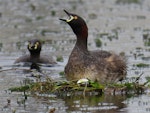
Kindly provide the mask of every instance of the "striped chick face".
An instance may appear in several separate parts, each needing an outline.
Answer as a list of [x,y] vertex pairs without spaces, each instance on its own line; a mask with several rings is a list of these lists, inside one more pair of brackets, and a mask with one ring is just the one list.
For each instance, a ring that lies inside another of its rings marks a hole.
[[41,51],[41,49],[42,45],[40,41],[36,39],[35,39],[28,41],[28,46],[27,47],[30,52],[35,52],[33,51],[37,52],[35,51]]

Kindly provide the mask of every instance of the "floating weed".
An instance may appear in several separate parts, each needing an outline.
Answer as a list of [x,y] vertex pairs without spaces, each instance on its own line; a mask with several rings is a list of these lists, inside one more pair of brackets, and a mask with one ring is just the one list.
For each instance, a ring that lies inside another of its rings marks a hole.
[[72,5],[72,9],[75,10],[77,9],[77,6],[76,5]]
[[150,38],[146,40],[144,42],[145,47],[146,46],[150,46]]
[[11,90],[13,93],[14,91],[19,92],[25,92],[29,90],[31,85],[25,85],[23,86],[15,87],[8,89]]
[[137,19],[146,19],[146,16],[141,15],[137,15]]
[[55,16],[56,15],[56,11],[52,10],[54,11],[51,11],[51,16]]
[[51,31],[47,29],[43,29],[43,31],[42,29],[40,33],[43,37],[44,35],[45,37],[46,33],[50,33]]
[[144,47],[145,46],[150,46],[150,39],[149,30],[144,30],[143,33],[144,31],[143,36]]
[[62,56],[57,56],[57,59],[55,59],[59,62],[63,62],[64,60]]
[[125,56],[125,52],[120,52],[119,55],[123,57]]
[[54,94],[59,96],[63,96],[72,95],[78,94],[86,96],[88,94],[93,94],[100,95],[103,93],[109,92],[115,94],[119,93],[122,94],[143,94],[147,87],[145,86],[149,86],[150,81],[150,77],[147,77],[146,82],[142,84],[139,83],[139,81],[143,73],[136,77],[132,78],[128,78],[122,82],[118,83],[110,84],[101,84],[97,82],[92,81],[87,79],[89,81],[84,82],[70,81],[55,81],[48,77],[43,81],[30,82],[23,85],[19,87],[15,87],[8,89],[12,91],[28,92],[32,92],[29,94]]
[[18,50],[19,49],[20,50],[22,43],[20,42],[16,42],[16,46]]
[[97,82],[89,81],[90,85],[94,88],[99,89],[104,89],[104,86],[101,84]]
[[17,23],[15,26],[14,24],[14,28],[17,29],[18,27]]
[[141,0],[116,0],[116,4],[130,4],[134,3],[135,4],[141,4]]
[[147,57],[143,56],[142,59],[142,60],[149,61],[150,61],[150,57],[149,56]]
[[4,47],[3,46],[3,43],[0,43],[0,48]]
[[59,75],[64,76],[65,75],[64,71],[60,72],[59,71]]
[[143,41],[147,40],[149,37],[149,33],[143,33]]
[[31,18],[26,18],[25,21],[29,23],[33,21],[32,20]]
[[124,94],[140,94],[144,93],[147,88],[148,88],[147,85],[148,84],[150,83],[150,79],[148,78],[146,82],[141,84],[139,83],[139,79],[140,80],[142,75],[144,74],[142,72],[138,77],[130,78],[126,78],[122,83],[108,84],[106,90],[106,91],[112,89],[113,89],[113,94],[119,93]]
[[146,76],[148,77],[145,77],[147,81],[150,81],[150,76]]
[[57,31],[52,31],[48,29],[42,29],[40,32],[40,33],[42,36],[46,36],[46,34],[51,33],[57,33]]
[[3,47],[3,43],[0,43],[0,52],[2,48]]
[[[60,96],[65,95],[69,93],[69,94],[73,94],[77,92],[88,92],[92,91],[99,92],[99,94],[101,94],[104,87],[101,85],[99,83],[90,81],[87,87],[85,89],[85,85],[83,84],[78,85],[76,81],[64,81],[54,82],[52,79],[48,78],[44,81],[43,82],[39,82],[41,81],[33,83],[18,87],[15,87],[8,89],[13,92],[15,91],[18,92],[26,92],[28,91],[32,93],[30,94],[36,94],[34,93],[43,94],[50,94],[52,93]],[[67,93],[64,93],[65,92]]]
[[97,33],[97,38],[101,38],[108,39],[110,41],[112,41],[114,39],[118,39],[118,31],[116,30],[112,30],[112,32],[110,33],[104,33],[106,32],[98,34]]
[[36,20],[40,20],[44,18],[43,16],[38,16],[37,15]]
[[96,38],[95,41],[96,47],[101,47],[102,45],[102,41],[98,38]]
[[13,112],[11,113],[16,113],[16,109],[15,109],[11,111]]
[[141,63],[137,64],[133,64],[137,67],[140,68],[144,68],[149,67],[149,64]]
[[92,14],[89,14],[89,18],[92,19],[96,19],[97,17],[98,16],[94,13],[90,13]]
[[110,34],[105,32],[103,33],[98,34],[98,36],[102,38],[109,35]]
[[32,11],[35,11],[36,10],[36,6],[34,4],[30,4],[30,7]]
[[145,83],[146,86],[147,84],[150,89],[150,77],[148,76],[144,78],[147,80]]
[[32,93],[37,92],[41,94],[45,94],[50,93],[53,91],[54,85],[52,82],[48,81],[44,82],[36,82],[30,90]]

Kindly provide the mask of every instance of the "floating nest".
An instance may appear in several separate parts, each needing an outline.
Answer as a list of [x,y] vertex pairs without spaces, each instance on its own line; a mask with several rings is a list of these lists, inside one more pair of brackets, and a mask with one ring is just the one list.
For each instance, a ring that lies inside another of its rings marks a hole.
[[30,81],[29,77],[26,81],[29,81],[24,83],[27,83],[25,84],[17,87],[13,87],[9,89],[10,91],[15,92],[22,92],[27,93],[25,92],[30,92],[30,94],[53,94],[59,96],[79,95],[85,95],[83,96],[90,95],[101,95],[104,93],[114,94],[141,94],[145,92],[149,86],[150,79],[148,78],[146,82],[142,84],[139,83],[139,78],[140,80],[141,74],[140,76],[131,81],[127,80],[125,80],[121,83],[111,84],[99,84],[98,82],[94,82],[90,80],[86,79],[81,79],[78,81],[57,81],[57,82],[48,77],[43,81],[40,80],[35,82],[28,82]]

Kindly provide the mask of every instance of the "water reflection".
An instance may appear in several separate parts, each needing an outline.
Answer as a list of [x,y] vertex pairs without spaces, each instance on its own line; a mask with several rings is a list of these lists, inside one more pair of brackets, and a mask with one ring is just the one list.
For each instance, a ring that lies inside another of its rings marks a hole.
[[148,99],[150,96],[146,94],[142,94],[144,95],[139,95],[131,97],[131,98],[124,101],[124,104],[128,105],[127,106],[124,110],[128,111],[126,112],[129,113],[149,113],[150,111],[150,100]]
[[[84,97],[80,95],[77,96],[55,97],[50,96],[50,98],[47,94],[47,97],[43,96],[38,97],[40,96],[28,97],[26,100],[24,97],[20,96],[14,100],[15,99],[11,100],[17,104],[17,106],[16,111],[20,113],[24,111],[29,111],[33,113],[39,112],[43,113],[44,112],[48,113],[47,112],[53,109],[55,109],[56,113],[95,113],[106,113],[104,112],[111,113],[117,113],[115,112],[121,113],[125,113],[126,111],[126,107],[127,107],[125,103],[123,103],[127,98],[126,96],[120,95],[113,96],[113,95],[92,96],[88,96]],[[12,105],[10,109],[8,110],[7,108],[7,111],[12,110],[14,109]]]
[[32,63],[30,67],[31,71],[33,69],[35,69],[39,72],[41,72],[41,68],[40,68],[39,64],[35,63]]
[[128,98],[124,95],[114,95],[116,96],[110,95],[105,95],[99,96],[101,95],[90,96],[86,96],[84,97],[80,95],[81,96],[72,96],[63,98],[65,102],[65,106],[67,106],[68,107],[67,112],[84,112],[88,113],[86,112],[99,113],[100,111],[102,112],[106,112],[107,110],[107,113],[118,112],[122,109],[126,107],[126,105],[122,102]]

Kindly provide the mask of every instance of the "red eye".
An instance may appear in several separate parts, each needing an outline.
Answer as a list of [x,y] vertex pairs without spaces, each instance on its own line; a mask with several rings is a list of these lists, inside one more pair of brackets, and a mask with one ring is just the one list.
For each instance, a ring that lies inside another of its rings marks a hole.
[[76,16],[74,16],[74,19],[78,19],[78,17]]

